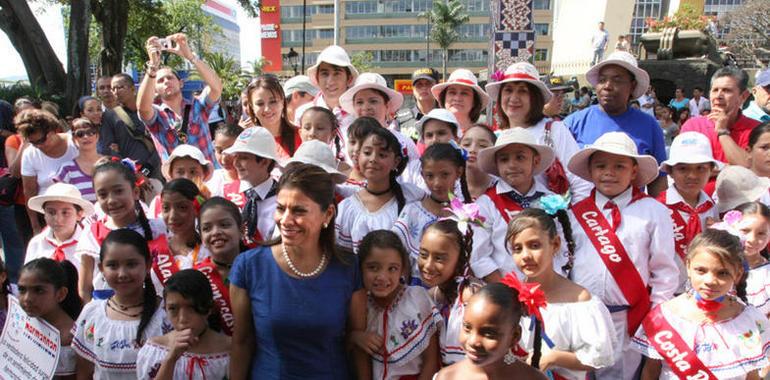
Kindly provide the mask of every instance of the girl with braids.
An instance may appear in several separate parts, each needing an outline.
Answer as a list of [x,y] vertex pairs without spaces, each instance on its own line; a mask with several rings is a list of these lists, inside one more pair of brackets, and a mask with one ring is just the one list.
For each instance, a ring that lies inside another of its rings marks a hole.
[[285,94],[277,76],[270,74],[265,74],[257,77],[247,86],[248,114],[253,124],[266,129],[274,137],[276,148],[275,154],[281,159],[285,159],[291,157],[302,142],[297,129],[287,118]]
[[73,332],[73,348],[79,356],[77,366],[77,377],[84,379],[136,379],[136,365],[137,353],[150,337],[159,336],[171,330],[163,309],[159,307],[160,301],[150,276],[152,259],[145,239],[138,233],[130,229],[124,228],[109,232],[103,242],[99,254],[99,267],[109,287],[114,290],[114,294],[107,299],[95,299],[86,304],[77,320]]
[[94,171],[93,180],[98,204],[104,216],[92,222],[90,226],[81,235],[74,254],[80,259],[79,278],[79,290],[81,298],[86,302],[92,298],[105,299],[113,294],[102,273],[97,266],[102,243],[110,231],[118,229],[130,229],[137,232],[144,238],[143,243],[149,242],[161,235],[165,234],[166,228],[161,220],[153,219],[148,219],[139,201],[140,192],[139,187],[144,180],[133,161],[126,159],[120,160],[115,158],[98,163]]
[[421,167],[424,183],[429,191],[429,195],[418,202],[410,203],[404,207],[394,225],[393,230],[399,237],[410,254],[412,277],[419,284],[419,274],[417,270],[416,261],[419,254],[419,243],[425,227],[442,217],[450,215],[446,208],[455,194],[455,185],[459,182],[461,190],[460,198],[466,200],[470,199],[464,174],[465,168],[465,152],[454,143],[435,143],[427,148],[420,160],[422,163]]
[[[418,141],[421,147],[420,151],[423,155],[426,148],[438,143],[456,143],[459,141],[458,134],[459,126],[453,114],[445,109],[438,108],[432,110],[421,118],[416,124],[416,128],[420,133]],[[426,191],[429,191],[427,186],[422,176],[422,160],[411,160],[401,178],[402,181],[412,183]],[[457,184],[455,193],[459,195],[459,184]]]
[[364,186],[366,181],[358,164],[358,156],[362,144],[366,137],[374,130],[381,127],[375,119],[368,117],[359,117],[353,122],[348,129],[348,134],[347,138],[346,151],[352,165],[352,169],[347,182],[348,186],[359,190]]
[[[554,269],[554,256],[558,254],[562,241],[551,215],[541,209],[526,209],[515,216],[509,224],[506,238],[516,265],[523,274],[527,285],[538,285],[547,302],[547,307],[538,308],[539,315],[521,322],[522,334],[520,344],[528,355],[532,366],[552,372],[552,379],[586,379],[586,372],[614,364],[617,345],[613,323],[609,312],[604,304],[585,289],[557,273]],[[567,218],[564,208],[569,205],[563,201],[561,209],[553,210]],[[567,235],[567,241],[571,240],[571,236]]]
[[137,354],[136,379],[147,380],[197,379],[218,380],[227,379],[229,359],[230,338],[211,329],[206,321],[215,306],[212,301],[213,294],[205,275],[195,270],[187,269],[178,272],[169,278],[164,289],[164,308],[169,320],[175,329],[163,336],[151,337]]
[[396,179],[404,170],[407,160],[396,137],[389,130],[382,128],[376,128],[363,140],[357,160],[359,168],[367,182],[363,189],[340,202],[336,227],[338,243],[343,247],[357,251],[358,245],[365,235],[371,231],[379,229],[391,229],[398,215],[408,203],[414,202],[423,198],[424,194],[420,189],[413,185],[407,184],[400,184]]
[[77,293],[77,269],[67,260],[59,262],[48,258],[39,258],[34,260],[27,262],[21,270],[18,285],[20,306],[31,317],[41,318],[59,330],[60,336],[61,349],[54,379],[75,378],[77,357],[71,346],[73,335],[74,322],[81,310],[82,304],[81,300]]
[[746,306],[745,258],[739,232],[735,227],[731,216],[726,222],[718,223],[695,237],[688,247],[686,258],[687,273],[691,286],[691,290],[657,306],[649,312],[631,342],[631,347],[647,357],[642,372],[641,379],[680,379],[684,378],[719,379],[759,379],[758,370],[770,364],[767,356],[770,349],[770,323],[764,314],[752,306]]
[[[770,266],[768,262],[767,246],[770,241],[770,209],[761,202],[748,202],[738,206],[729,216],[725,214],[725,220],[736,219],[736,226],[745,237],[744,254],[748,266],[746,284],[746,292],[748,304],[752,305],[764,314],[770,316]],[[740,218],[735,217],[736,212],[740,213]]]
[[359,250],[359,258],[364,288],[353,293],[350,308],[351,324],[351,339],[356,346],[355,354],[358,379],[388,379],[397,380],[405,377],[413,379],[428,380],[440,368],[438,334],[443,320],[424,287],[406,285],[409,277],[409,257],[399,238],[391,231],[377,230],[371,232],[364,237]]
[[329,145],[333,150],[338,160],[345,161],[345,153],[337,119],[329,109],[323,107],[313,106],[304,111],[300,119],[299,134],[303,143],[312,140],[319,140]]
[[464,355],[463,349],[459,342],[459,335],[461,330],[465,303],[483,284],[481,281],[469,275],[469,268],[468,264],[472,245],[472,230],[468,227],[464,233],[460,232],[457,220],[441,219],[427,227],[422,237],[417,265],[422,285],[429,288],[429,294],[439,310],[444,324],[440,331],[439,344],[442,363],[448,365],[463,359]]
[[525,312],[523,303],[531,300],[513,274],[509,274],[499,283],[492,283],[485,286],[469,299],[464,313],[460,335],[460,342],[467,355],[462,360],[442,369],[433,379],[440,380],[491,379],[505,379],[544,380],[548,378],[536,369],[517,359],[512,352],[521,337],[520,319]]

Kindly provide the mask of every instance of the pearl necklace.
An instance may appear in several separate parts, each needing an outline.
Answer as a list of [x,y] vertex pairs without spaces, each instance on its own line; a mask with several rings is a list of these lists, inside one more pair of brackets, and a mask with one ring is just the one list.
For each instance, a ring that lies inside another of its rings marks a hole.
[[325,255],[323,254],[321,255],[321,259],[317,268],[311,272],[307,273],[301,272],[296,268],[294,264],[291,260],[289,256],[286,248],[284,244],[282,244],[282,254],[287,264],[293,273],[302,278],[309,278],[318,275],[324,266],[326,261]]

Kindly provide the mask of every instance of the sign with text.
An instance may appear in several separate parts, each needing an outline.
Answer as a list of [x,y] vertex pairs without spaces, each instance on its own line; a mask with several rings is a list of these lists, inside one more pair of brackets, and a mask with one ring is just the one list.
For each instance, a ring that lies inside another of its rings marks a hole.
[[47,322],[39,318],[29,317],[20,306],[18,300],[9,294],[7,316],[0,340],[0,379],[24,380],[35,379],[52,379],[56,369],[60,352],[60,334],[58,330]]
[[394,82],[394,87],[395,91],[396,91],[403,94],[412,94],[412,81],[409,79],[396,79]]
[[260,23],[261,27],[260,34],[262,55],[269,62],[264,68],[264,72],[277,72],[282,70],[281,38],[280,27],[280,4],[279,0],[262,0],[260,10]]

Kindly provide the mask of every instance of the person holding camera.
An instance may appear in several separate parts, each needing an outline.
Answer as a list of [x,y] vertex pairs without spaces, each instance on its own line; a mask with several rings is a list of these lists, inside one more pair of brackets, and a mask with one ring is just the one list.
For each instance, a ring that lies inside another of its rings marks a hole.
[[[189,48],[185,34],[178,33],[162,39],[154,36],[147,39],[146,47],[149,59],[146,63],[144,77],[138,91],[137,99],[139,115],[155,139],[161,159],[165,160],[173,149],[180,144],[188,144],[198,147],[210,162],[219,168],[215,155],[208,125],[208,115],[219,101],[222,90],[222,82],[215,72]],[[183,82],[171,68],[161,66],[161,52],[166,52],[177,55],[189,61],[207,85],[200,95],[190,100],[184,99],[181,91]],[[160,105],[152,104],[156,94],[162,100]]]

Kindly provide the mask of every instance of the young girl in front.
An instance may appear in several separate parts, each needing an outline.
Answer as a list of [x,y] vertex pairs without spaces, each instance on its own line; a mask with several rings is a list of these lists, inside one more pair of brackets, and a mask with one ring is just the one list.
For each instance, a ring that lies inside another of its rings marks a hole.
[[73,335],[74,322],[81,310],[82,303],[77,293],[77,269],[68,261],[58,262],[48,258],[39,258],[34,260],[27,262],[21,270],[18,285],[19,295],[19,304],[30,317],[40,318],[57,328],[60,333],[60,339],[61,349],[57,366],[54,375],[56,379],[75,379],[77,356],[71,346]]
[[215,129],[213,143],[215,156],[221,167],[220,169],[215,169],[210,179],[206,182],[206,186],[211,192],[211,196],[224,196],[226,197],[234,195],[240,198],[240,183],[238,174],[233,164],[233,156],[224,154],[225,150],[233,145],[239,134],[244,130],[240,126],[233,124],[222,124]]
[[416,201],[422,198],[424,194],[421,190],[410,184],[399,184],[396,179],[402,172],[406,164],[406,158],[402,153],[401,145],[392,133],[384,128],[376,128],[363,140],[357,160],[359,168],[366,180],[366,185],[360,191],[340,202],[336,225],[338,243],[343,247],[357,251],[358,245],[365,235],[371,231],[381,229],[391,229],[398,215],[403,209],[406,204]]
[[77,366],[77,378],[114,379],[136,379],[136,365],[137,353],[150,337],[163,335],[170,330],[154,286],[150,274],[152,258],[145,239],[138,232],[124,228],[109,232],[103,242],[99,254],[99,267],[109,287],[114,290],[114,294],[107,299],[94,299],[83,308],[74,328],[73,348],[79,356]]
[[355,188],[357,191],[364,187],[366,181],[359,166],[358,160],[358,156],[362,144],[366,137],[376,128],[380,128],[380,124],[375,119],[368,117],[359,117],[352,123],[348,129],[348,133],[346,147],[346,151],[352,167],[351,172],[347,181],[346,186]]
[[469,193],[474,201],[480,197],[485,191],[495,184],[497,178],[488,174],[481,169],[478,164],[478,153],[483,149],[494,146],[497,139],[496,134],[490,129],[482,124],[478,124],[465,131],[460,142],[461,147],[468,152],[468,158],[466,164],[466,170],[465,174],[467,179]]
[[[416,128],[420,133],[419,138],[420,150],[423,156],[425,149],[436,143],[443,143],[458,142],[458,134],[459,126],[452,113],[444,109],[433,109],[416,123]],[[407,166],[404,173],[401,177],[402,181],[414,184],[424,190],[429,191],[422,175],[422,160],[411,160]]]
[[748,148],[749,152],[749,164],[750,168],[757,176],[770,178],[770,122],[765,122],[752,129],[752,130],[749,136]]
[[25,262],[29,262],[38,258],[45,257],[59,261],[68,260],[77,268],[80,264],[75,255],[76,246],[84,229],[80,221],[94,213],[94,208],[92,204],[81,197],[78,189],[73,185],[62,183],[55,183],[46,189],[45,193],[31,198],[27,204],[28,208],[44,215],[46,226],[41,233],[33,237],[28,245],[25,257]]
[[130,160],[124,159],[119,161],[106,160],[98,164],[95,169],[93,178],[98,204],[105,215],[101,218],[91,223],[90,227],[82,234],[75,251],[76,257],[80,260],[79,277],[79,290],[81,298],[86,302],[92,298],[106,299],[112,294],[112,290],[105,281],[103,273],[97,267],[102,244],[108,233],[113,230],[126,228],[138,232],[143,238],[142,243],[146,244],[165,233],[166,228],[161,220],[147,218],[139,201],[139,186],[142,177],[137,177],[137,168]]
[[421,158],[424,183],[430,192],[428,197],[424,197],[421,201],[407,204],[401,212],[392,229],[400,238],[410,255],[410,270],[412,274],[413,280],[419,280],[416,263],[419,252],[419,246],[423,232],[428,225],[436,221],[440,217],[445,217],[449,215],[445,209],[450,203],[449,195],[454,192],[455,185],[459,178],[463,194],[457,194],[464,199],[469,199],[464,173],[465,167],[465,160],[458,146],[447,143],[435,143],[427,148]]
[[221,197],[213,197],[205,202],[199,212],[199,224],[203,245],[210,251],[210,255],[194,267],[205,275],[213,291],[214,297],[214,307],[219,320],[220,330],[228,336],[232,335],[234,324],[233,313],[229,295],[229,273],[235,259],[245,248],[242,244],[241,231],[242,221],[240,211],[235,204]]
[[[169,181],[180,178],[185,178],[195,183],[201,193],[204,197],[208,197],[212,194],[205,184],[212,176],[214,169],[213,164],[207,160],[201,151],[196,147],[189,145],[183,144],[175,147],[168,159],[162,164],[161,171],[166,180]],[[162,207],[161,196],[157,195],[152,201],[149,208],[149,213],[151,218],[160,218],[162,213]]]
[[[544,371],[551,371],[554,377],[574,380],[585,379],[587,371],[609,366],[615,362],[617,344],[613,323],[609,312],[604,304],[585,289],[557,273],[554,267],[554,256],[559,253],[562,242],[553,219],[545,210],[531,208],[522,211],[511,220],[506,237],[515,263],[529,284],[538,285],[544,296],[548,306],[537,309],[539,313],[526,320],[522,320],[522,335],[520,344],[529,355],[531,365]],[[565,235],[569,242],[572,238],[566,210],[568,202],[561,200],[559,205],[547,210],[556,214],[565,229]]]
[[477,200],[481,215],[487,219],[484,227],[474,228],[474,246],[470,264],[474,274],[488,282],[496,281],[506,274],[514,271],[516,267],[507,251],[505,237],[508,222],[517,213],[524,209],[537,206],[539,198],[552,192],[547,187],[535,180],[535,176],[550,166],[555,156],[553,149],[546,145],[538,144],[533,134],[524,128],[514,127],[502,132],[492,147],[481,150],[478,154],[478,165],[484,172],[501,178],[498,182],[489,188]]
[[770,316],[770,265],[768,265],[768,255],[767,248],[770,241],[770,209],[761,202],[750,202],[739,205],[732,211],[725,215],[725,221],[732,221],[745,238],[744,251],[745,259],[748,266],[748,272],[746,280],[746,293],[747,303],[755,307],[764,314]]
[[337,159],[345,161],[345,153],[339,128],[339,124],[333,113],[328,109],[323,107],[313,106],[304,111],[300,119],[299,133],[302,143],[312,140],[319,140],[329,145],[333,150]]
[[403,376],[427,380],[439,369],[438,331],[443,321],[425,289],[419,286],[407,286],[409,274],[409,257],[399,239],[393,232],[385,230],[375,230],[364,237],[359,248],[359,258],[364,288],[357,291],[352,295],[350,316],[353,320],[353,340],[358,348],[369,355],[357,355],[356,364],[359,379],[399,379]]
[[187,269],[178,272],[169,278],[164,289],[164,306],[165,312],[174,330],[164,335],[151,337],[138,352],[136,364],[136,378],[143,380],[202,379],[211,380],[220,380],[227,379],[229,360],[230,338],[211,329],[208,325],[207,318],[213,311],[213,294],[206,278],[201,272],[191,269]]
[[198,187],[191,181],[185,178],[178,178],[166,183],[160,195],[162,207],[161,215],[169,233],[149,243],[153,259],[153,272],[163,285],[169,277],[181,269],[188,269],[201,262],[211,254],[201,243],[201,238],[196,227],[196,222],[199,210],[205,199],[200,195]]
[[468,229],[465,234],[459,231],[457,220],[443,219],[427,226],[422,236],[417,266],[421,283],[429,289],[429,294],[436,305],[442,317],[443,326],[440,330],[439,344],[442,363],[447,366],[463,359],[465,354],[459,340],[465,304],[470,297],[483,285],[481,281],[470,275],[468,264],[471,251],[472,239]]
[[543,373],[516,358],[512,352],[521,337],[520,319],[524,313],[523,306],[520,300],[520,290],[508,285],[516,281],[514,274],[508,274],[503,283],[492,283],[485,286],[469,299],[464,313],[460,335],[460,342],[466,354],[463,360],[444,368],[433,378],[439,380],[486,379],[519,379],[526,380],[547,378]]
[[587,290],[607,306],[612,316],[620,354],[614,365],[595,371],[598,379],[628,379],[634,375],[642,356],[630,349],[629,342],[648,310],[672,297],[679,286],[679,271],[675,261],[673,227],[669,210],[665,206],[638,190],[659,177],[658,164],[653,156],[638,154],[636,145],[629,136],[621,132],[609,132],[573,156],[568,165],[571,172],[593,183],[595,187],[589,197],[571,206],[570,223],[574,232],[576,250],[570,279]]
[[633,339],[632,347],[647,357],[642,372],[642,379],[680,379],[684,378],[713,379],[759,379],[758,370],[770,364],[767,357],[770,346],[770,324],[765,315],[753,307],[745,305],[745,281],[743,249],[739,238],[724,230],[708,229],[693,239],[688,249],[686,258],[688,277],[693,289],[653,308],[644,320]]

